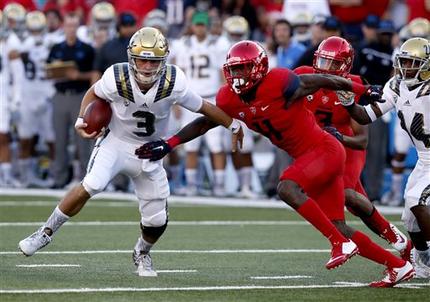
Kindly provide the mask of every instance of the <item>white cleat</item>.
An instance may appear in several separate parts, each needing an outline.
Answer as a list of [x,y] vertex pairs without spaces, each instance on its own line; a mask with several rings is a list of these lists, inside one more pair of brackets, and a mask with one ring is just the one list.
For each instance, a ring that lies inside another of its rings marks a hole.
[[137,258],[137,268],[136,272],[138,276],[143,277],[157,277],[158,273],[154,270],[152,260],[150,254],[140,254]]
[[237,197],[239,198],[252,199],[256,199],[258,198],[258,194],[254,193],[249,187],[244,187],[237,193]]
[[370,287],[385,288],[392,287],[399,283],[403,281],[406,281],[412,279],[415,275],[415,271],[411,263],[406,261],[405,265],[401,267],[388,269],[386,271],[386,276],[380,281],[376,281],[369,284]]
[[395,192],[391,190],[387,192],[383,194],[383,195],[381,198],[381,202],[383,205],[392,206],[400,206],[403,204],[403,200],[402,195],[400,192]]
[[395,225],[391,224],[390,223],[390,227],[392,231],[396,234],[397,241],[389,244],[394,248],[394,249],[400,252],[404,251],[407,248],[408,244],[408,239]]
[[24,239],[19,242],[18,247],[22,252],[25,256],[31,256],[37,251],[49,244],[52,241],[51,237],[44,232],[44,227],[42,227],[34,233],[28,237]]
[[420,255],[416,249],[414,247],[411,254],[412,262],[414,266],[416,273],[416,278],[430,278],[430,257],[427,257],[427,259],[423,259],[426,258],[421,256]]

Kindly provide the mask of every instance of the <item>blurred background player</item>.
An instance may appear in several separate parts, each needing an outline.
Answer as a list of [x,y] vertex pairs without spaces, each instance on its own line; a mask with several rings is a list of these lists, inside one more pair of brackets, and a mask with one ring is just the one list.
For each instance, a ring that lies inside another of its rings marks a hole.
[[[191,35],[182,37],[176,44],[172,54],[174,61],[185,73],[188,79],[190,87],[205,99],[215,102],[215,97],[217,90],[223,82],[222,65],[229,46],[226,40],[217,36],[213,36],[208,34],[210,18],[206,12],[196,11],[193,15],[191,21]],[[225,195],[224,185],[226,160],[225,155],[225,146],[223,146],[225,131],[221,126],[208,132],[204,137],[200,137],[184,145],[186,153],[186,164],[185,173],[187,185],[184,194],[189,195],[197,195],[199,185],[197,174],[197,170],[199,163],[199,152],[203,138],[211,154],[213,174],[213,182],[212,186],[213,192],[216,196],[221,196]],[[182,111],[182,124],[185,125],[200,115],[187,111]]]
[[13,116],[15,123],[18,118],[19,102],[20,104],[23,89],[22,84],[24,73],[24,67],[20,55],[22,48],[22,43],[18,35],[22,33],[25,20],[26,11],[21,5],[13,3],[7,5],[4,9],[2,17],[0,43],[1,58],[0,77],[1,92],[0,107],[0,186],[11,187],[15,187],[20,186],[19,182],[15,180],[12,174],[12,166],[11,164],[12,156],[10,148],[10,134],[12,119]]
[[[399,118],[395,117],[394,132],[394,154],[391,161],[391,170],[392,174],[390,187],[388,191],[384,193],[381,199],[381,203],[385,205],[396,206],[401,206],[404,202],[403,196],[404,190],[404,172],[406,165],[406,158],[412,143],[406,131],[402,129]],[[400,43],[399,47],[407,40],[413,37],[421,37],[426,39],[430,39],[430,21],[423,18],[416,18],[410,22],[402,29],[403,33],[400,37]],[[393,59],[399,51],[399,48],[396,48],[393,53]]]
[[[330,133],[344,145],[346,152],[346,164],[343,178],[345,195],[345,205],[351,213],[361,218],[370,229],[386,240],[399,252],[405,260],[409,260],[409,256],[412,245],[405,235],[385,219],[368,199],[360,180],[361,173],[365,163],[368,138],[368,128],[359,124],[351,118],[345,108],[341,105],[335,92],[330,90],[320,89],[316,93],[307,96],[307,108],[313,112],[320,127]],[[337,75],[344,77],[360,84],[367,83],[359,76],[350,74],[354,58],[354,50],[348,41],[340,37],[331,37],[322,41],[314,56],[314,63],[313,67],[302,66],[293,71],[298,74],[317,73]]]
[[106,41],[110,40],[115,37],[117,33],[116,26],[116,12],[114,7],[111,3],[107,2],[99,2],[94,5],[91,9],[89,18],[88,25],[84,25],[80,26],[77,32],[78,38],[82,41],[93,46],[93,47],[97,49],[101,47]]
[[49,158],[52,162],[54,158],[54,141],[55,137],[53,123],[52,108],[52,104],[49,100],[55,93],[52,82],[46,79],[45,66],[50,50],[46,39],[46,19],[44,14],[39,11],[32,11],[26,15],[26,28],[28,32],[27,38],[24,40],[21,55],[25,69],[25,75],[23,83],[24,88],[20,108],[20,118],[17,124],[18,135],[20,144],[20,151],[18,164],[21,184],[23,187],[34,186],[48,186],[50,183],[44,183],[36,176],[38,163],[35,152],[36,136],[42,141],[47,143]]
[[[231,154],[233,164],[236,171],[237,171],[239,183],[239,191],[236,197],[249,198],[256,198],[257,196],[253,191],[251,186],[254,170],[252,158],[252,151],[254,148],[253,132],[242,122],[242,128],[244,132],[244,139],[243,148],[242,148]],[[249,29],[249,25],[245,18],[238,16],[231,16],[224,21],[223,26],[223,32],[228,41],[230,46],[234,45],[237,42],[248,39],[250,33]],[[228,133],[225,137],[225,142],[226,150],[232,149],[228,147],[231,141],[231,137]]]
[[402,219],[414,245],[412,256],[417,276],[426,278],[430,278],[430,249],[428,245],[430,238],[430,114],[430,42],[423,38],[411,38],[402,45],[393,63],[395,70],[395,75],[385,84],[382,97],[386,102],[373,105],[361,106],[356,104],[350,94],[339,92],[340,99],[352,117],[361,124],[369,124],[391,110],[396,110],[403,128],[413,142],[418,154],[418,161],[408,179],[404,194],[405,204]]

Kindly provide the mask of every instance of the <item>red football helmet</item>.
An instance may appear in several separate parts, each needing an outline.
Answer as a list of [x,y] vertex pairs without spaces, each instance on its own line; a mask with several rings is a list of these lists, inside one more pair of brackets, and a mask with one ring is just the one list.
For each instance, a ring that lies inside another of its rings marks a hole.
[[268,72],[268,57],[263,47],[259,43],[252,41],[246,40],[234,44],[230,49],[227,55],[227,60],[223,67],[224,74],[227,81],[233,91],[238,94],[242,94],[246,92],[258,83]]
[[336,75],[345,77],[350,71],[352,67],[354,56],[354,51],[350,43],[346,40],[340,37],[332,36],[322,41],[314,55],[313,67],[317,72]]

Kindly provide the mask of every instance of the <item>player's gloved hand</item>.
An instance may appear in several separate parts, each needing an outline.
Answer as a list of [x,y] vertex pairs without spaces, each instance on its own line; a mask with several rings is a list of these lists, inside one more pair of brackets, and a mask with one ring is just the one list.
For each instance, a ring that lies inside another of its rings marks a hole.
[[136,155],[141,159],[148,159],[151,161],[156,161],[161,159],[166,155],[171,152],[172,148],[167,142],[163,140],[158,140],[160,141],[157,141],[146,143],[137,149],[135,151],[135,155]]
[[355,103],[355,94],[354,92],[338,90],[336,92],[338,99],[343,106],[347,107]]
[[332,135],[338,140],[341,142],[343,141],[343,136],[335,127],[329,126],[325,126],[323,129],[327,132]]
[[382,103],[386,101],[382,99],[381,98],[383,93],[382,86],[378,85],[369,85],[369,86],[363,95],[368,102],[372,104],[374,104],[377,102]]

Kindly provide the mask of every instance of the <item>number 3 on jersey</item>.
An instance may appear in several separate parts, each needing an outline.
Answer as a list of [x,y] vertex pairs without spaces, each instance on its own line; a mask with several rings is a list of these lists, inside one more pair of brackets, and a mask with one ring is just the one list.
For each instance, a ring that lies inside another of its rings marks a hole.
[[137,136],[142,137],[151,136],[155,131],[155,125],[154,127],[155,120],[155,116],[151,112],[143,111],[137,111],[132,114],[135,119],[136,117],[137,121],[137,127],[139,131],[132,132]]

